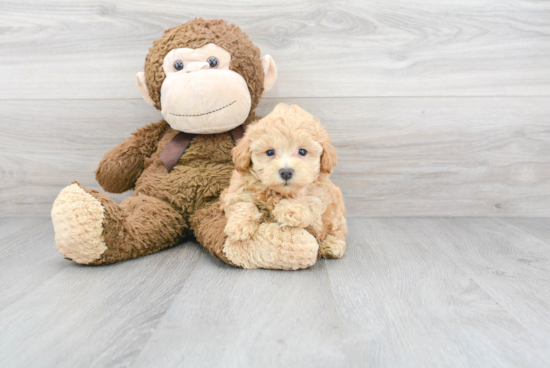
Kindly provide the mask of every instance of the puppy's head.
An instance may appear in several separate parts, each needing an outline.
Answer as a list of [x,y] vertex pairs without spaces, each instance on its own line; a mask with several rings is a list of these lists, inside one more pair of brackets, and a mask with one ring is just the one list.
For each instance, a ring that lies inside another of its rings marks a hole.
[[331,143],[328,133],[312,115],[296,105],[279,104],[269,115],[249,127],[245,135],[233,150],[233,158],[238,172],[252,171],[263,184],[280,193],[288,194],[310,184],[316,180],[320,173],[330,173],[337,162],[337,157],[335,149]]

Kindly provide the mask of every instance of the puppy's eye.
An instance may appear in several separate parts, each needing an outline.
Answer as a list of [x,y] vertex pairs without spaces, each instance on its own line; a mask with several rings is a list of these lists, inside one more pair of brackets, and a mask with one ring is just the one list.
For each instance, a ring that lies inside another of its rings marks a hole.
[[266,151],[267,156],[274,156],[275,152],[275,151],[271,149]]
[[175,70],[179,71],[183,69],[184,68],[184,64],[183,61],[178,59],[174,62],[174,66]]
[[305,149],[300,149],[299,151],[299,155],[304,156],[308,153],[307,152]]
[[207,59],[207,61],[209,64],[210,68],[216,68],[218,65],[218,60],[217,58],[212,56]]

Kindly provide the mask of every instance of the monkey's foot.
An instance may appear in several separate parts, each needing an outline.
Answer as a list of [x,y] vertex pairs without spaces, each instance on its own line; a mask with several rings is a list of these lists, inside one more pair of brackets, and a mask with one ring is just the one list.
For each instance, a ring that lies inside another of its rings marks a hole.
[[323,258],[341,258],[345,252],[346,248],[346,244],[344,240],[338,238],[332,235],[328,235],[324,240],[320,242],[320,253]]
[[260,268],[288,270],[292,270],[303,269],[311,266],[316,263],[319,247],[315,238],[305,229],[293,227],[281,227],[277,224],[273,223],[262,223],[251,240],[234,240],[226,239],[224,246],[223,251],[229,261],[238,266],[249,269]]
[[58,196],[53,205],[51,213],[55,234],[56,245],[59,251],[67,258],[78,263],[88,264],[99,259],[108,248],[105,243],[103,235],[103,223],[105,210],[100,201],[86,191],[76,183],[63,189]]

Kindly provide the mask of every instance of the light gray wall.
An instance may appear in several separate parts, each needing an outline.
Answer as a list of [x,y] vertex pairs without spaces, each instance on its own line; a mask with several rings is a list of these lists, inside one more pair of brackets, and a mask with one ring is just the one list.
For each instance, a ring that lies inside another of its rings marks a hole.
[[75,179],[90,187],[99,188],[92,174],[102,155],[136,129],[161,118],[160,113],[142,101],[134,84],[135,73],[141,70],[149,46],[165,29],[199,16],[226,19],[241,26],[264,53],[274,56],[280,74],[274,89],[266,94],[257,112],[265,115],[277,102],[298,103],[326,123],[341,157],[332,179],[343,189],[350,215],[380,216],[550,216],[550,2],[518,1],[333,1],[165,1],[46,1],[1,1],[0,12],[0,215],[48,215],[53,201],[61,189]]

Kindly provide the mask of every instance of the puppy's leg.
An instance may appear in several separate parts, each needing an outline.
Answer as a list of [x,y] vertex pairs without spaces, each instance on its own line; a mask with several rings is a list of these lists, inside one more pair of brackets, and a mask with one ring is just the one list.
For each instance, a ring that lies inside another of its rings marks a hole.
[[345,209],[342,194],[339,188],[332,186],[330,191],[332,202],[323,216],[323,228],[328,230],[325,236],[321,236],[320,247],[320,253],[323,258],[341,258],[344,254],[346,249],[345,236],[347,232],[347,228],[345,216]]
[[342,233],[337,235],[328,234],[324,240],[320,241],[320,253],[323,258],[340,258],[344,255],[346,248],[345,237]]
[[313,212],[308,205],[302,201],[294,199],[282,199],[275,207],[272,213],[279,225],[286,226],[305,228],[309,226],[314,222],[316,218]]
[[244,240],[252,238],[263,216],[255,204],[248,202],[239,202],[230,206],[225,210],[227,217],[227,222],[224,231],[231,240]]

